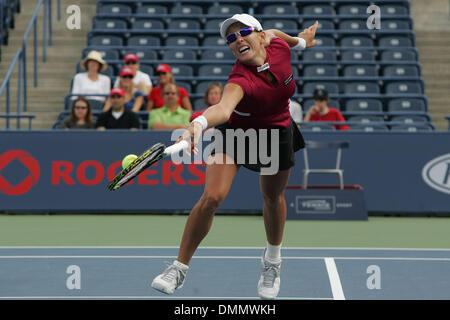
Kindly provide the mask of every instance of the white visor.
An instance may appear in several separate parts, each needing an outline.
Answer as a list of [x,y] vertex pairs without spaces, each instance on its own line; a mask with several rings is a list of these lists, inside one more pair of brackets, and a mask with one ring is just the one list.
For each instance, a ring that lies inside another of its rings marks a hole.
[[227,19],[220,24],[220,31],[221,37],[225,39],[226,37],[226,32],[229,26],[234,23],[239,22],[240,22],[245,25],[251,27],[256,31],[261,31],[263,30],[262,26],[258,20],[252,16],[247,14],[236,14],[232,16],[233,17]]

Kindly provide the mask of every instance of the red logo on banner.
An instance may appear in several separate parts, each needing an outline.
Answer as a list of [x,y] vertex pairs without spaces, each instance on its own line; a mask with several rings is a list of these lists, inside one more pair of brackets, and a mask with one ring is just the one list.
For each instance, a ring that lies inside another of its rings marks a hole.
[[40,174],[40,170],[39,163],[27,152],[20,150],[11,150],[0,155],[0,172],[11,162],[15,160],[19,161],[28,169],[29,173],[20,183],[15,186],[12,185],[0,175],[0,192],[9,195],[20,195],[26,193],[38,182]]

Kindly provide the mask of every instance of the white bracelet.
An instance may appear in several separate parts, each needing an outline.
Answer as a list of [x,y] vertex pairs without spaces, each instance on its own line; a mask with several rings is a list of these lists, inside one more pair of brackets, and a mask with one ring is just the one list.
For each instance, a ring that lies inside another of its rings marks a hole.
[[298,40],[298,43],[293,47],[291,49],[299,51],[304,50],[306,47],[306,42],[303,38],[297,37],[293,37]]
[[201,124],[202,126],[202,130],[206,130],[208,127],[208,123],[206,118],[202,115],[197,117],[193,120],[192,120],[191,124],[195,122],[197,122]]

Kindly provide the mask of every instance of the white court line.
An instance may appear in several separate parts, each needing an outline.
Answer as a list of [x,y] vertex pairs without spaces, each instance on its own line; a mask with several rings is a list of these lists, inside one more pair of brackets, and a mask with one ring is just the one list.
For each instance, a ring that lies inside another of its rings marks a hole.
[[332,258],[326,258],[324,259],[329,277],[332,292],[334,300],[345,300],[345,298],[341,283],[339,276],[334,259]]
[[[125,259],[170,259],[177,258],[177,256],[138,256],[96,255],[17,255],[13,256],[3,255],[0,259],[74,259]],[[395,260],[404,261],[450,261],[450,258],[427,258],[405,257],[333,257],[334,260],[388,260],[397,261]],[[260,259],[260,256],[194,256],[193,259]],[[322,260],[328,258],[323,256],[314,256],[310,257],[304,256],[306,257],[282,257],[283,260]]]
[[[244,300],[248,299],[255,300],[261,300],[261,297],[240,297],[232,296],[234,297],[210,296],[205,296],[201,297],[197,296],[4,296],[6,297],[0,296],[0,300],[3,299],[155,299],[174,300],[185,299],[183,300],[192,299],[196,300],[198,299],[202,300],[209,299],[216,300],[220,299],[227,300]],[[332,300],[332,298],[312,297],[279,297],[275,300]]]

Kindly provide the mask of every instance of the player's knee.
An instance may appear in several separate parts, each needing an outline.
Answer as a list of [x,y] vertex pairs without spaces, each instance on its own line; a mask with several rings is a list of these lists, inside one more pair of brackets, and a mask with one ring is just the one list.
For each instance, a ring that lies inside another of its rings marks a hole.
[[264,193],[262,194],[264,201],[264,203],[269,206],[271,207],[275,207],[279,205],[283,199],[284,197],[284,195],[283,194],[275,193]]
[[203,207],[209,211],[215,211],[220,205],[223,201],[225,197],[221,194],[217,192],[206,192],[202,197]]

